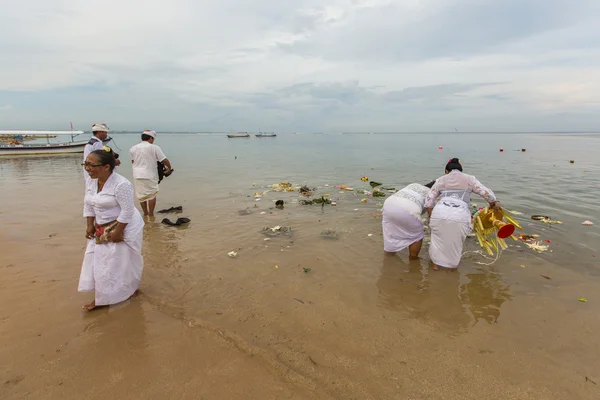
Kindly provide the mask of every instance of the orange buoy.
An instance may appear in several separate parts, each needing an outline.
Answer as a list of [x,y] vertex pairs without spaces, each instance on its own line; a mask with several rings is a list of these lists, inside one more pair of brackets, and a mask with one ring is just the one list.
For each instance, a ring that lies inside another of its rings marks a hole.
[[439,146],[439,149],[442,150],[443,148],[443,146]]

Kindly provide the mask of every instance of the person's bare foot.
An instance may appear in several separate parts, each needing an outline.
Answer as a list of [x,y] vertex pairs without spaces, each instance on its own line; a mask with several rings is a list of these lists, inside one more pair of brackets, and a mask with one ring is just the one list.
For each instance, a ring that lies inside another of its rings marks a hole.
[[83,309],[86,311],[92,311],[95,307],[96,309],[95,300],[90,303],[82,306],[82,310]]
[[432,269],[435,271],[439,271],[439,267],[435,264],[433,264]]
[[128,300],[132,298],[137,297],[139,294],[139,289],[137,289],[128,299]]

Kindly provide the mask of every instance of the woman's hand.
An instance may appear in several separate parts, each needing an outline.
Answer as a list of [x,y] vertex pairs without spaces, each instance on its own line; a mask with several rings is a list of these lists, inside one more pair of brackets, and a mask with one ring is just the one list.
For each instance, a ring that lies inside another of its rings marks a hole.
[[111,242],[116,243],[123,242],[124,240],[124,234],[122,230],[116,229],[112,232],[111,231],[110,238]]
[[489,202],[489,208],[496,211],[500,209],[500,207],[497,201],[492,201],[494,202]]
[[92,226],[88,226],[86,230],[86,236],[84,236],[88,239],[93,239],[95,236],[95,228],[92,224]]

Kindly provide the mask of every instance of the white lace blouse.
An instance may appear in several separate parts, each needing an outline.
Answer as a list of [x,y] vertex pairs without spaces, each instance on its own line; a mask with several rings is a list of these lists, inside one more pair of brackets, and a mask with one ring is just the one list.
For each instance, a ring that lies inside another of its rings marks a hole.
[[132,183],[122,176],[115,172],[113,172],[104,185],[101,192],[98,192],[97,179],[91,179],[87,182],[84,203],[84,217],[95,217],[97,224],[104,224],[116,220],[119,222],[128,224],[132,222],[135,213],[134,198],[134,189]]
[[437,179],[426,198],[425,204],[425,208],[435,208],[431,218],[438,218],[465,221],[470,221],[470,217],[469,206],[471,193],[473,192],[481,196],[488,202],[496,201],[496,197],[492,191],[480,183],[474,176],[466,174],[458,170],[454,170],[449,173]]

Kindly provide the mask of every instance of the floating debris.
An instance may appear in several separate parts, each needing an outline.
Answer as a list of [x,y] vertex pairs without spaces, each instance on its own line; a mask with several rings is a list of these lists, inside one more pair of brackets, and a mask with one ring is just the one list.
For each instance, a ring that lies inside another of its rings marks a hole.
[[362,201],[361,202],[365,203],[368,202],[368,199],[364,198],[360,200]]
[[531,216],[531,219],[540,221],[540,222],[548,224],[562,224],[562,222],[560,221],[551,219],[549,216],[536,215],[532,215],[534,216]]
[[317,191],[315,190],[317,189],[311,189],[305,185],[299,189],[299,193],[307,197],[308,197],[312,196],[313,192]]
[[276,192],[294,192],[295,190],[292,186],[292,184],[288,182],[280,182],[279,184],[275,184],[271,185],[272,190]]
[[320,234],[321,237],[331,239],[338,239],[339,237],[339,235],[336,230],[330,229],[325,229],[327,230],[323,230]]
[[370,182],[369,183],[372,188],[374,188],[382,185],[382,183],[374,181],[372,181]]
[[289,227],[276,226],[272,228],[267,227],[262,230],[262,233],[268,236],[274,237],[275,236],[283,236],[281,235],[290,236],[292,233],[292,229],[293,228]]
[[584,297],[580,297],[579,296],[578,301],[585,303],[587,303],[587,299],[583,298]]
[[234,251],[230,251],[232,252],[227,253],[228,256],[232,258],[235,258],[236,257],[238,253]]
[[506,210],[509,212],[514,215],[523,215],[523,213],[513,210]]
[[369,178],[365,176],[363,176],[362,178],[361,176],[361,181],[364,182],[368,182],[369,180]]
[[544,252],[542,251],[547,251],[549,246],[545,245],[542,245],[540,241],[535,241],[537,242],[529,243],[525,242],[525,246],[526,245],[531,249],[539,253]]
[[284,207],[284,201],[282,200],[277,200],[275,203],[276,208],[281,209],[285,208]]
[[373,197],[386,197],[386,194],[385,193],[381,191],[376,189],[376,190],[372,192],[374,193],[372,193]]
[[585,221],[581,224],[587,226],[592,226],[593,224],[594,223],[588,220]]
[[311,268],[303,268],[304,273],[308,273],[311,272]]

